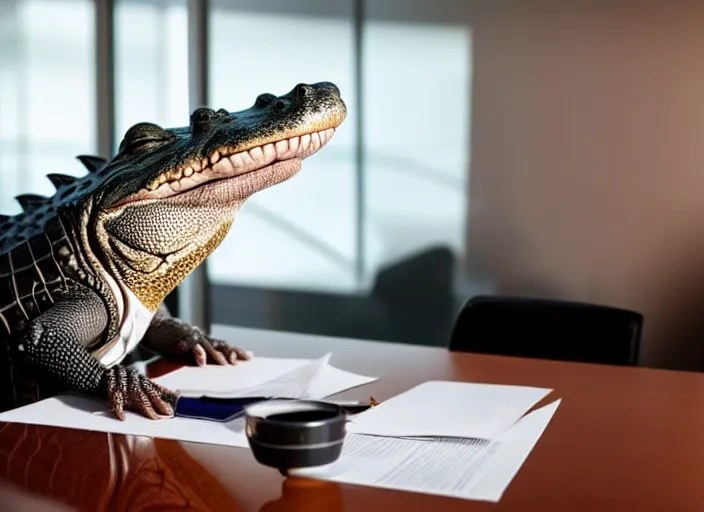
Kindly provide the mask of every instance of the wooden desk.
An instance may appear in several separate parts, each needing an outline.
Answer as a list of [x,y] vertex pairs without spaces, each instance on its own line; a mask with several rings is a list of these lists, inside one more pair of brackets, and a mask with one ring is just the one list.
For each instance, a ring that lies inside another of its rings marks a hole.
[[[365,398],[370,394],[383,400],[431,378],[552,387],[555,391],[545,402],[561,397],[563,402],[545,433],[498,505],[320,482],[285,480],[274,470],[256,464],[248,450],[61,429],[16,425],[0,425],[0,484],[11,486],[0,491],[0,510],[77,510],[95,512],[103,510],[137,512],[141,510],[302,512],[390,510],[391,503],[400,510],[545,511],[704,511],[704,374],[599,366],[449,353],[443,349],[265,332],[244,329],[216,328],[216,334],[266,356],[319,357],[332,350],[332,363],[348,370],[381,377],[379,382],[341,394],[347,398]],[[21,500],[52,499],[54,508],[34,508]],[[70,508],[56,508],[58,502]]]

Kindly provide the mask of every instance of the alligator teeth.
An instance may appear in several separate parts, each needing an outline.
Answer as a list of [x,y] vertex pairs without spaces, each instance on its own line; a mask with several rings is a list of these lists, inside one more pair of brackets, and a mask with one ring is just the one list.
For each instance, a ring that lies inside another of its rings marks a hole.
[[268,166],[278,160],[283,160],[300,157],[305,157],[317,151],[330,140],[334,133],[333,128],[319,132],[259,146],[246,151],[236,153],[221,159],[212,165],[212,178],[230,177],[245,173]]
[[230,158],[224,158],[218,162],[213,166],[213,170],[219,173],[228,174],[233,174],[236,170],[231,161]]
[[269,160],[273,161],[277,156],[277,151],[275,148],[275,144],[271,143],[269,143],[262,147],[264,160],[269,161]]
[[304,152],[308,150],[310,145],[311,139],[311,134],[307,134],[300,137],[300,143],[301,151],[303,151]]
[[295,137],[293,138],[288,140],[289,149],[291,152],[295,152],[299,150],[298,149],[300,144],[300,137]]
[[255,163],[256,164],[265,162],[265,156],[263,151],[261,147],[256,147],[249,150],[249,154],[252,159]]
[[248,173],[269,166],[275,162],[296,158],[304,158],[318,151],[331,139],[335,131],[333,128],[255,147],[248,150],[233,153],[229,150],[216,151],[210,157],[195,162],[186,168],[161,175],[146,187],[148,192],[142,191],[126,201],[144,199],[151,197],[166,197],[186,191],[208,181],[232,177]]
[[276,154],[281,154],[288,150],[289,149],[289,145],[288,140],[284,140],[277,142],[275,145],[275,150]]

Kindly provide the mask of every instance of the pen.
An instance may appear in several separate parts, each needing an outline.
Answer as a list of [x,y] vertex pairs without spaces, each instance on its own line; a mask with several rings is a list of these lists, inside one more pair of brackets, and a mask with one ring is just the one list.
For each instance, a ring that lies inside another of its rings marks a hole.
[[[202,419],[211,421],[226,422],[235,419],[244,412],[245,407],[251,404],[267,400],[282,398],[265,396],[225,398],[202,396],[198,397],[179,397],[176,402],[174,416],[195,419]],[[372,397],[369,402],[323,400],[323,401],[340,405],[348,415],[358,414],[378,404],[377,403]],[[282,399],[295,400],[290,398]]]

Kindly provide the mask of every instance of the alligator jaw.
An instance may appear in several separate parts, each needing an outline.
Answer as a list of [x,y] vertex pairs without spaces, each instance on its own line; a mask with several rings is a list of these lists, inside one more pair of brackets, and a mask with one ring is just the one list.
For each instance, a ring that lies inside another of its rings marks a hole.
[[335,128],[326,129],[254,147],[248,150],[236,152],[226,148],[214,152],[209,158],[192,162],[187,166],[164,173],[145,188],[113,205],[110,210],[138,202],[164,199],[190,191],[215,181],[241,177],[247,175],[264,173],[279,163],[290,163],[291,165],[275,166],[280,169],[286,168],[295,173],[300,167],[300,162],[318,151],[327,144],[335,132]]

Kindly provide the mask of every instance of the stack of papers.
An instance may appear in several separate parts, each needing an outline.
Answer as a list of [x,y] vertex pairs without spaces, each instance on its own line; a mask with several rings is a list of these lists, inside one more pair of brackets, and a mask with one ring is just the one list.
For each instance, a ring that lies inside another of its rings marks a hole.
[[423,436],[492,439],[512,426],[532,407],[550,393],[550,389],[530,387],[446,381],[429,381],[407,391],[360,415],[356,416],[348,428],[349,432],[371,435],[409,437]]
[[498,502],[546,428],[561,401],[556,401],[524,416],[525,412],[550,393],[550,389],[527,387],[449,382],[427,382],[354,417],[348,425],[348,435],[340,460],[325,467],[296,470],[293,475],[360,485],[478,500]]
[[[341,370],[329,364],[331,353],[317,360],[286,359],[257,357],[233,366],[184,367],[153,381],[164,386],[182,391],[186,396],[273,396],[306,399],[322,399],[334,394],[375,381],[376,377],[368,377]],[[44,425],[132,435],[139,435],[183,441],[238,447],[249,447],[244,428],[246,420],[242,417],[226,423],[179,417],[160,420],[151,420],[136,413],[128,412],[125,421],[118,420],[102,401],[75,395],[61,395],[0,414],[0,422]]]
[[[530,413],[526,413],[553,390],[543,388],[434,381],[422,384],[350,419],[343,453],[338,461],[325,467],[297,470],[294,475],[353,484],[495,502],[499,500],[541,436],[559,405],[559,400]],[[322,399],[349,389],[373,382],[377,378],[354,374],[331,366],[329,354],[317,360],[287,359],[257,357],[233,366],[186,367],[154,380],[161,385],[181,391],[184,396],[240,397],[249,396],[272,396],[307,399]],[[8,422],[54,426],[248,448],[243,417],[225,423],[179,417],[154,421],[135,413],[127,413],[126,421],[119,421],[103,402],[82,396],[63,395],[0,414],[0,422]]]

